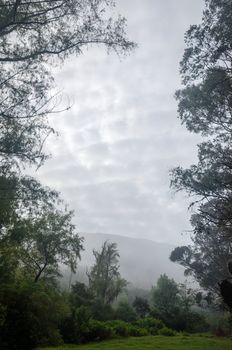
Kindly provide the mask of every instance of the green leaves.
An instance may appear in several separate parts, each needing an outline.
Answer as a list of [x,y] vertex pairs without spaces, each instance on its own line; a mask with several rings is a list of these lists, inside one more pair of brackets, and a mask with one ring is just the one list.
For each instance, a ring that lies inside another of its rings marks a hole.
[[232,27],[231,23],[232,11],[232,2],[225,0],[206,0],[206,6],[201,24],[197,26],[191,26],[186,35],[186,48],[181,65],[181,73],[184,87],[175,94],[179,104],[178,108],[180,119],[190,132],[200,134],[204,137],[204,141],[198,145],[198,163],[186,169],[179,167],[175,168],[172,172],[171,186],[179,191],[184,191],[195,198],[190,206],[196,211],[191,218],[191,223],[193,228],[192,237],[192,245],[187,247],[178,247],[171,253],[171,260],[178,262],[185,267],[185,273],[193,275],[202,287],[218,294],[218,283],[227,275],[227,262],[232,252],[232,148],[232,68],[231,64],[232,50]]
[[95,250],[93,251],[95,258],[95,263],[88,274],[89,282],[89,286],[96,298],[100,300],[104,304],[111,304],[127,284],[125,280],[120,277],[119,268],[119,255],[116,243],[110,243],[106,241],[103,244],[101,251],[99,252]]

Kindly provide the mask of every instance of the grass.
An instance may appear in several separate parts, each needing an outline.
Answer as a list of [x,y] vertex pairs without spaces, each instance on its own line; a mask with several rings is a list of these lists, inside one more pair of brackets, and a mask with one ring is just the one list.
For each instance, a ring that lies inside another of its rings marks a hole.
[[220,338],[214,338],[202,336],[178,336],[174,337],[154,336],[150,336],[148,337],[119,339],[115,340],[101,342],[97,343],[93,343],[85,345],[74,345],[68,346],[68,345],[51,348],[53,347],[45,348],[41,348],[36,350],[232,350],[232,340],[228,339]]

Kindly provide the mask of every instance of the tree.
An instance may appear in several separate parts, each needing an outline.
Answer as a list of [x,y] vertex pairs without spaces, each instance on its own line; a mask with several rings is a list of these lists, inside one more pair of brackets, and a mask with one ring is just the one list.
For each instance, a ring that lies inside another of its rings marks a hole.
[[90,290],[89,289],[85,284],[80,282],[77,282],[73,285],[72,286],[70,295],[71,299],[71,304],[74,308],[78,308],[82,306],[90,307],[93,301],[94,297]]
[[174,316],[177,308],[179,307],[180,303],[179,291],[177,283],[172,279],[168,278],[168,276],[164,274],[159,277],[157,284],[152,290],[152,302],[154,307],[167,319]]
[[210,290],[218,291],[217,285],[226,273],[228,256],[231,255],[232,231],[232,151],[231,147],[232,103],[232,68],[231,64],[232,50],[231,46],[232,28],[231,24],[232,6],[231,0],[206,0],[202,23],[197,26],[191,26],[186,35],[186,47],[181,66],[181,72],[184,88],[176,93],[179,104],[179,111],[180,119],[190,132],[201,134],[205,139],[198,147],[198,164],[191,166],[188,170],[178,167],[172,171],[172,178],[171,185],[178,191],[183,190],[195,198],[191,206],[196,208],[191,220],[193,228],[192,246],[177,248],[171,255],[171,260],[179,262],[187,268],[186,273],[192,273],[202,286]]
[[[15,229],[18,223],[21,230],[29,211],[33,211],[33,215],[29,213],[31,218],[42,212],[41,207],[35,197],[40,196],[42,187],[39,183],[30,178],[22,176],[21,169],[29,164],[41,165],[47,157],[43,150],[43,146],[46,139],[54,131],[49,124],[48,115],[57,112],[57,101],[49,92],[54,83],[50,67],[59,62],[63,62],[71,54],[81,54],[84,47],[95,44],[102,45],[119,53],[125,53],[131,50],[135,45],[126,38],[125,30],[126,22],[125,18],[119,17],[113,20],[108,14],[114,5],[113,1],[103,0],[74,0],[70,1],[54,0],[50,1],[38,0],[0,0],[0,43],[1,47],[0,60],[0,153],[0,239],[3,235],[9,238],[8,229],[20,236],[19,230]],[[51,191],[46,192],[44,188],[43,193],[44,198],[51,195]],[[6,238],[4,238],[4,250],[6,247]],[[54,207],[49,211],[54,212]],[[55,198],[55,191],[52,195]],[[23,216],[23,221],[19,216]]]
[[44,187],[37,181],[31,177],[23,176],[18,176],[13,172],[9,172],[9,177],[4,176],[0,177],[0,268],[1,282],[5,281],[6,282],[14,279],[16,271],[20,263],[20,256],[19,252],[22,247],[22,241],[26,239],[25,230],[26,222],[29,222],[29,217],[34,219],[40,215],[41,215],[41,211],[52,211],[58,203],[61,203],[58,193],[49,189],[48,187]]
[[94,294],[96,299],[99,299],[103,304],[108,305],[112,303],[117,297],[123,289],[127,284],[125,280],[121,278],[119,270],[119,255],[116,243],[112,243],[105,241],[100,252],[94,250],[93,252],[95,259],[95,263],[90,270],[88,274],[90,291],[91,289]]
[[196,291],[189,288],[184,284],[178,285],[174,280],[169,278],[164,274],[159,277],[157,284],[152,290],[152,297],[153,309],[151,313],[154,317],[160,319],[168,326],[178,331],[183,330],[191,332],[199,332],[208,328],[205,321],[204,316],[194,311],[192,308],[196,303]]
[[148,315],[150,311],[150,307],[148,302],[147,299],[140,297],[136,296],[135,300],[133,301],[132,305],[134,308],[136,312],[139,316],[139,317],[143,317],[142,318]]
[[115,318],[126,322],[135,322],[137,317],[137,316],[132,306],[125,300],[123,300],[119,302],[115,311]]
[[[171,261],[178,263],[185,267],[185,275],[192,275],[204,289],[209,291],[216,295],[220,295],[219,281],[220,281],[228,277],[227,261],[231,258],[232,250],[232,240],[230,236],[224,232],[219,230],[218,226],[206,222],[205,217],[199,214],[196,214],[192,216],[191,222],[194,227],[194,233],[192,237],[192,245],[179,247],[175,248],[172,252],[170,256]],[[204,205],[204,211],[212,209],[208,203]]]
[[49,92],[53,83],[53,79],[50,71],[51,65],[59,61],[63,62],[71,54],[80,55],[84,47],[95,44],[106,46],[108,50],[113,50],[119,53],[125,53],[131,50],[135,45],[126,38],[125,30],[126,20],[122,17],[113,19],[108,15],[115,3],[110,0],[74,0],[70,1],[56,0],[49,1],[39,0],[0,0],[0,44],[1,48],[0,59],[0,87],[1,91],[0,112],[0,158],[1,162],[15,164],[20,167],[21,162],[39,165],[47,158],[42,149],[45,141],[49,134],[54,132],[48,121],[47,116],[51,113],[56,112],[57,101],[50,96]]
[[[57,112],[57,100],[51,95],[50,90],[53,85],[53,78],[51,72],[51,66],[63,61],[71,54],[81,54],[84,47],[95,44],[102,45],[119,53],[125,53],[131,50],[135,45],[126,38],[125,30],[126,22],[125,18],[119,17],[113,20],[109,14],[114,5],[113,1],[77,0],[70,1],[54,0],[50,1],[38,0],[0,0],[0,43],[1,47],[0,60],[0,153],[0,239],[3,235],[9,238],[8,228],[19,236],[19,230],[16,230],[17,222],[22,229],[21,214],[25,220],[30,210],[36,215],[42,210],[37,197],[42,195],[44,200],[52,194],[54,201],[58,198],[54,191],[43,189],[43,194],[41,193],[42,187],[39,183],[31,178],[23,176],[21,171],[27,164],[41,165],[48,156],[42,151],[45,140],[54,131],[49,124],[48,115]],[[4,251],[7,246],[4,242]]]
[[6,219],[3,214],[1,217],[0,236],[0,264],[1,280],[7,282],[13,279],[18,268],[38,281],[41,277],[58,277],[60,264],[61,263],[68,265],[73,272],[76,268],[76,263],[82,249],[82,239],[75,231],[75,226],[71,223],[73,212],[69,211],[59,197],[58,193],[49,189],[48,187],[44,187],[34,179],[26,176],[19,177],[12,174],[11,182],[7,185],[11,198],[6,195],[5,202],[11,204],[2,206],[1,214],[6,212]]
[[77,263],[77,259],[80,259],[80,253],[83,248],[82,243],[83,239],[78,236],[75,232],[75,227],[71,222],[73,213],[68,211],[62,212],[57,210],[52,212],[43,213],[40,217],[31,219],[22,220],[21,225],[18,223],[16,230],[20,230],[22,235],[21,242],[19,249],[19,257],[25,273],[33,277],[35,282],[42,278],[48,279],[56,277],[60,275],[60,265],[63,264],[69,266],[72,272],[76,272]]
[[48,286],[40,282],[36,285],[31,283],[31,281],[19,280],[16,284],[8,285],[1,285],[0,294],[0,304],[5,306],[3,321],[0,326],[0,343],[1,349],[13,349],[17,350],[26,349],[30,350],[40,346],[51,345],[58,345],[62,344],[62,338],[59,329],[60,322],[67,317],[69,310],[62,293],[53,287]]

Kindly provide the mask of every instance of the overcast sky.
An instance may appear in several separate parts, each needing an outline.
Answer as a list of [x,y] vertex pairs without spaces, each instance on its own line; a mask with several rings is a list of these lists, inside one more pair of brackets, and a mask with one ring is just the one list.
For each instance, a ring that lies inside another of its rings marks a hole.
[[186,242],[187,236],[183,232],[189,229],[187,206],[189,202],[184,196],[174,194],[169,187],[169,169],[179,165],[187,166],[196,160],[196,137],[185,130],[177,117],[177,106],[173,94],[180,85],[179,64],[184,48],[184,34],[190,24],[200,23],[204,0],[117,0],[117,11],[126,16],[128,20],[128,31],[130,39],[138,43],[139,47],[131,56],[121,60],[115,55],[108,55],[103,48],[91,48],[81,56],[69,60],[56,74],[56,82],[64,97],[68,97],[72,105],[71,110],[56,116],[54,126],[61,136],[49,140],[47,147],[52,157],[37,173],[40,179],[46,184],[60,191],[63,197],[75,211],[75,221],[79,232],[98,232],[150,239],[155,241],[179,244]]

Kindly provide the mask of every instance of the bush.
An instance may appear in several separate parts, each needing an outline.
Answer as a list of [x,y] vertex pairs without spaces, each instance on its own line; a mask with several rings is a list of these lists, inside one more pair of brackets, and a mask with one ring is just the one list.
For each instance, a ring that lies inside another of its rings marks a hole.
[[131,336],[138,337],[145,336],[149,335],[149,332],[147,330],[136,325],[133,325],[120,320],[116,320],[112,321],[109,321],[105,323],[111,328],[115,335],[115,336],[122,337],[127,337]]
[[147,330],[148,333],[152,335],[156,335],[160,332],[158,331],[166,326],[165,325],[161,320],[158,320],[154,318],[150,317],[145,317],[147,318],[139,319],[136,323],[137,326],[146,330]]
[[59,329],[59,325],[66,316],[69,311],[62,295],[56,290],[44,285],[42,282],[36,284],[29,281],[21,281],[16,285],[1,287],[0,298],[0,302],[4,307],[1,317],[0,333],[1,333],[0,347],[3,348],[5,346],[10,349],[21,349],[25,350],[34,348],[39,346],[50,345],[60,345],[63,341]]
[[154,318],[158,318],[163,321],[163,322],[166,326],[179,332],[180,331],[186,331],[191,333],[195,333],[204,332],[208,331],[208,326],[206,321],[204,315],[198,312],[194,311],[190,309],[188,310],[184,310],[186,309],[180,307],[175,309],[175,310],[176,311],[169,315],[161,313],[159,310],[155,309],[152,310],[151,313]]
[[158,333],[159,335],[168,336],[175,336],[176,334],[176,332],[169,328],[165,327],[164,327],[160,329]]
[[194,333],[205,332],[209,330],[209,327],[205,319],[204,315],[201,314],[193,311],[190,311],[185,314],[183,314],[183,319],[185,319],[185,330],[191,333]]
[[90,320],[88,324],[88,330],[87,339],[85,340],[92,341],[104,340],[108,339],[113,338],[115,334],[114,333],[112,328],[105,322],[103,322],[95,320]]
[[73,344],[73,343],[77,344],[86,342],[88,338],[89,328],[89,322],[91,314],[88,308],[84,306],[81,306],[81,307],[74,309],[69,317],[68,317],[62,322],[61,329],[62,336],[65,343]]
[[114,311],[111,305],[106,305],[100,300],[96,300],[92,303],[91,308],[91,314],[92,318],[96,320],[103,321],[111,320],[115,318],[114,313]]
[[218,336],[231,336],[232,332],[232,325],[231,316],[228,314],[224,314],[226,315],[218,315],[208,316],[207,318],[207,322],[209,325],[209,329],[212,334]]
[[114,331],[114,332],[116,336],[123,337],[128,337],[130,334],[129,324],[123,321],[119,320],[115,320],[113,321],[109,321],[105,323]]
[[129,325],[129,335],[132,336],[137,337],[148,336],[149,334],[149,333],[145,328],[141,328],[137,326],[131,325]]

